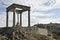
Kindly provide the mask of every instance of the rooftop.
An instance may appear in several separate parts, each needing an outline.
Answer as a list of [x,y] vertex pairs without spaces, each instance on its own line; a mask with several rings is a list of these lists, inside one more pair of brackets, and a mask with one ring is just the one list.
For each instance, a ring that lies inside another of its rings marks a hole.
[[25,11],[30,10],[30,7],[22,5],[17,4],[13,4],[6,8],[7,11],[12,11],[17,8],[18,9],[22,9],[18,11]]

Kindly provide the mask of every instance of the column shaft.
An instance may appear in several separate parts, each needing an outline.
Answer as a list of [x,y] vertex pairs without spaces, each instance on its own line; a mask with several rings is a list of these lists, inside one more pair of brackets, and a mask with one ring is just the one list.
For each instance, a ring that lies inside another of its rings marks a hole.
[[17,23],[19,23],[19,14],[17,14]]
[[28,27],[30,27],[30,9],[28,12]]
[[15,25],[15,9],[13,12],[13,28]]
[[6,10],[6,27],[8,27],[8,12]]
[[20,26],[22,26],[22,13],[20,13]]

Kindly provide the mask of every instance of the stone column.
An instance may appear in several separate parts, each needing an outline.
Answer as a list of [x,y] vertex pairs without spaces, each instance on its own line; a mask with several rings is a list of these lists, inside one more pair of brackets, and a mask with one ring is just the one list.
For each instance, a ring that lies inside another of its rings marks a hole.
[[13,12],[13,28],[15,25],[15,9]]
[[22,26],[22,12],[20,12],[20,26]]
[[6,27],[8,27],[8,11],[6,11]]
[[28,27],[30,27],[30,10],[28,10]]
[[17,14],[17,22],[19,25],[19,14]]

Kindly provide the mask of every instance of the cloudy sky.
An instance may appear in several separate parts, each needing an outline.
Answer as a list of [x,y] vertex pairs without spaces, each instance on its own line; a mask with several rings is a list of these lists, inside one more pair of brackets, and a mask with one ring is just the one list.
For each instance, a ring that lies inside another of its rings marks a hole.
[[[6,16],[6,12],[4,11],[6,11],[6,7],[7,7],[12,4],[14,3],[22,5],[30,6],[31,8],[31,14],[30,12],[31,18],[31,25],[38,24],[36,23],[41,23],[46,24],[51,22],[54,23],[60,23],[60,0],[0,0],[0,27],[2,27],[6,26],[6,18],[5,20]],[[27,12],[23,12],[22,16],[23,18],[22,17],[23,22],[23,26],[27,26],[27,22],[28,24],[27,20],[28,16],[27,17]],[[12,26],[12,12],[9,12],[9,26]]]

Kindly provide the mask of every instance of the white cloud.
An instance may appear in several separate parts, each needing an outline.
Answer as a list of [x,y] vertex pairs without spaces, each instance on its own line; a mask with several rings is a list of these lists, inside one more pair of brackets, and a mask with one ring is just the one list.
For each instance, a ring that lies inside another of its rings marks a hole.
[[[4,0],[6,1],[2,0],[4,4],[8,5],[8,6],[12,4],[13,3],[21,4],[22,5],[26,5],[31,7],[31,10],[42,10],[40,11],[48,10],[52,9],[54,5],[55,0],[28,0],[30,1],[26,0],[15,0],[17,1],[13,0],[12,1],[10,0]],[[47,2],[50,1],[52,6],[44,6],[43,4]]]
[[[45,16],[46,17],[47,16],[48,17],[56,15],[53,13],[46,14],[41,12],[36,12],[37,10],[40,11],[44,11],[56,8],[60,8],[60,0],[55,0],[57,1],[53,0],[2,0],[3,3],[7,5],[6,7],[12,4],[13,3],[21,4],[22,5],[26,5],[31,7],[31,25],[33,25],[37,23],[44,23],[55,22],[59,22],[60,19],[59,18],[53,19],[55,18],[43,18],[41,19],[42,18],[37,18],[37,16]],[[5,26],[5,20],[6,22],[5,16],[7,15],[3,14],[0,14],[0,20],[1,18],[0,22],[0,26]],[[23,13],[22,17],[23,15],[23,24],[24,26],[28,24],[27,20],[28,21],[27,17],[28,19],[27,13]],[[51,1],[49,2],[54,1],[50,4],[53,6],[48,6],[42,5],[48,1]],[[12,23],[12,18],[11,20],[12,17],[10,17],[9,20],[10,24],[9,25],[13,24]],[[9,13],[11,15],[9,16],[13,15]],[[3,21],[4,19],[4,23]],[[56,2],[56,3],[55,4],[55,2]],[[34,11],[34,12],[33,13],[33,11]],[[2,17],[3,17],[3,18],[2,19]]]
[[1,14],[0,15],[0,27],[2,27],[6,26],[5,23],[6,23],[5,18],[6,18],[6,14],[3,14],[4,12]]
[[56,15],[53,13],[48,14],[41,12],[35,12],[30,14],[35,17],[36,15],[36,17],[39,16],[44,16],[48,17]]
[[54,8],[60,8],[60,0],[56,0],[56,2],[54,6]]
[[[43,13],[39,12],[34,12],[36,13],[31,13],[31,25],[33,25],[38,23],[42,23],[45,24],[43,23],[47,24],[45,23],[55,22],[56,20],[52,18],[49,18],[50,17],[56,15],[54,13],[48,14]],[[49,17],[47,18],[38,18],[40,17],[42,16]],[[38,17],[37,18],[37,16],[38,16]]]

